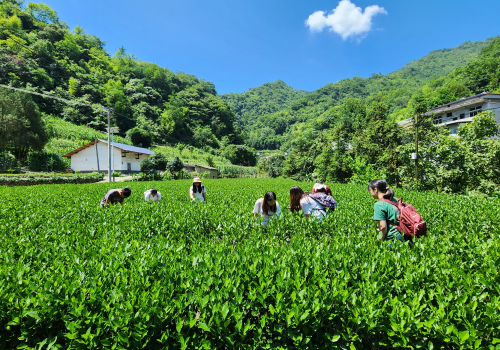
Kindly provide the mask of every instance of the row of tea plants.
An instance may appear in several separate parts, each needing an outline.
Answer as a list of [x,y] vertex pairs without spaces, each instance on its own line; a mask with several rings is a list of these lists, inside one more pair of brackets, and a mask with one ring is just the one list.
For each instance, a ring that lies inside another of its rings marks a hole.
[[[221,179],[204,181],[207,191],[207,203],[191,203],[188,196],[190,180],[163,182],[131,182],[132,196],[122,205],[101,209],[98,204],[112,184],[54,185],[2,188],[0,195],[0,349],[387,349],[391,348],[436,349],[498,349],[500,342],[500,200],[397,190],[396,194],[415,205],[428,223],[429,235],[416,241],[412,249],[399,242],[391,247],[377,240],[372,210],[374,202],[364,185],[330,185],[339,208],[320,224],[286,211],[283,219],[272,221],[266,231],[252,215],[254,201],[270,190],[275,191],[283,208],[288,205],[289,189],[296,182],[283,179]],[[144,202],[143,191],[156,186],[164,200],[158,205]],[[304,189],[310,189],[313,183],[300,183]]]

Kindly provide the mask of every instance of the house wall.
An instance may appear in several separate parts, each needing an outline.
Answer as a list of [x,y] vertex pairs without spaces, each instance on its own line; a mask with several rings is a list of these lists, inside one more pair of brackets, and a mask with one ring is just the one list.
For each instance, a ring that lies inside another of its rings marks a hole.
[[218,177],[218,171],[216,170],[208,169],[200,166],[196,166],[195,168],[196,172],[201,173],[209,171],[210,179],[217,179]]
[[[95,145],[93,145],[71,156],[71,169],[86,172],[98,171],[96,151]],[[127,167],[127,163],[131,163],[131,172],[140,172],[140,163],[143,159],[148,157],[149,155],[140,154],[139,159],[136,159],[136,153],[126,153],[126,157],[122,157],[121,150],[115,147],[112,147],[112,156],[114,153],[114,168],[115,172],[121,172],[128,173]],[[97,145],[99,161],[100,172],[107,172],[108,168],[108,148],[106,144],[98,142]]]
[[500,101],[489,101],[486,108],[491,110],[493,111],[495,115],[495,119],[498,125],[500,125]]
[[[474,112],[477,111],[477,107],[482,106],[481,111],[492,110],[496,121],[500,127],[500,101],[485,101],[483,100],[452,110],[448,110],[444,112],[436,112],[434,119],[438,124],[446,123],[454,121],[459,121],[462,119],[467,119],[475,116]],[[458,123],[456,124],[451,124],[446,126],[450,129],[450,134],[456,134],[459,126],[464,123]],[[469,122],[470,120],[464,120],[464,122]],[[471,111],[471,108],[474,108],[474,111]]]

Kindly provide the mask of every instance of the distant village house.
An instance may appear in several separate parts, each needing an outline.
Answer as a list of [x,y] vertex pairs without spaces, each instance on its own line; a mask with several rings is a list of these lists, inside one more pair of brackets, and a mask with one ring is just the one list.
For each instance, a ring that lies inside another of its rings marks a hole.
[[[96,171],[107,172],[108,168],[108,142],[103,140],[97,139],[97,149],[94,141],[93,141],[63,156],[63,157],[71,159],[71,169],[74,171],[78,170],[83,173]],[[147,149],[113,142],[111,143],[112,161],[115,172],[129,173],[140,173],[140,162],[154,153],[154,152]],[[99,160],[99,168],[97,164],[97,157]]]
[[[483,92],[483,93],[456,101],[451,102],[441,106],[436,107],[428,111],[426,115],[434,115],[434,124],[437,126],[445,126],[450,130],[450,134],[456,135],[458,127],[461,125],[472,121],[475,116],[479,113],[486,110],[491,110],[494,114],[497,124],[500,125],[500,93],[493,93]],[[414,119],[410,118],[397,123],[403,127],[411,127]]]
[[183,163],[184,168],[187,172],[191,173],[192,172],[197,172],[198,174],[206,172],[209,172],[209,178],[212,179],[217,179],[218,177],[218,169],[216,168],[211,167],[203,165],[191,164],[187,163]]

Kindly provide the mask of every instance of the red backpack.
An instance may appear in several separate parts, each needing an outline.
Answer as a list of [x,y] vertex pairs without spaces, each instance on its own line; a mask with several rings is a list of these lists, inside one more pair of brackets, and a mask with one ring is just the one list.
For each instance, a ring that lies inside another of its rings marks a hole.
[[388,222],[395,227],[407,237],[414,237],[418,238],[422,236],[426,235],[427,230],[426,223],[420,215],[412,205],[408,203],[403,203],[402,199],[398,199],[398,203],[397,204],[390,200],[382,198],[379,201],[387,202],[397,207],[399,211],[399,217],[398,215],[399,225],[395,225],[395,224],[389,221]]

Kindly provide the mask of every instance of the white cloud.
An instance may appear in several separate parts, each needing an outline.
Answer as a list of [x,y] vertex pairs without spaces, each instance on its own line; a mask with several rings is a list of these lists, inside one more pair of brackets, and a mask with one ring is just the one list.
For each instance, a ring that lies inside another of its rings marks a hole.
[[328,15],[323,11],[317,11],[310,15],[305,22],[306,24],[312,32],[320,32],[326,27],[330,27],[330,30],[342,36],[344,40],[350,37],[360,36],[370,31],[372,26],[372,18],[379,13],[383,14],[387,14],[387,12],[384,8],[377,5],[373,5],[366,7],[364,11],[349,0],[341,0],[336,8]]

